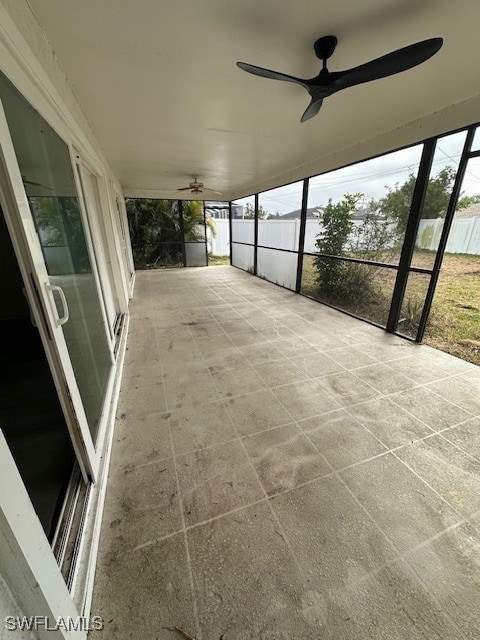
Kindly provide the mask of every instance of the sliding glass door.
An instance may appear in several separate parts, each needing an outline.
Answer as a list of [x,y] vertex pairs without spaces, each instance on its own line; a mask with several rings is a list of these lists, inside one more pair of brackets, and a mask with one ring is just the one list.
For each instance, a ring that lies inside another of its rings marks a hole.
[[[101,299],[104,307],[111,339],[113,339],[117,322],[119,304],[113,293],[111,284],[114,280],[112,264],[107,258],[103,247],[107,246],[107,234],[101,213],[102,209],[97,176],[92,173],[76,154],[76,169],[86,214],[86,220],[92,241],[92,245],[95,256],[95,260],[101,271],[98,284],[102,294]],[[93,244],[93,237],[97,237],[100,242]]]
[[95,448],[114,362],[107,317],[89,232],[80,204],[68,146],[38,113],[25,100],[2,75],[0,79],[0,94],[3,106],[0,112],[0,142],[4,171],[3,179],[11,195],[10,212],[21,220],[21,232],[33,267],[31,277],[37,296],[31,303],[39,305],[39,314],[61,367],[56,377],[65,384],[66,403],[70,402],[74,415],[71,435],[83,459],[83,468],[94,476],[98,461]]

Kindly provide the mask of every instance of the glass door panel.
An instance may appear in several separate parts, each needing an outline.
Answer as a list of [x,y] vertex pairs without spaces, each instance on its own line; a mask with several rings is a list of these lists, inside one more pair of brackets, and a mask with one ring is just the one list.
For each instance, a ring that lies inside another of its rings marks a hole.
[[118,302],[114,299],[110,283],[114,283],[114,278],[111,261],[107,259],[103,247],[107,245],[106,231],[102,217],[102,210],[97,178],[79,160],[76,165],[87,215],[88,228],[92,250],[95,254],[97,264],[102,268],[103,278],[99,275],[99,288],[102,293],[101,299],[107,318],[110,336],[113,340],[117,316]]
[[115,195],[116,209],[117,217],[116,222],[122,248],[122,258],[125,272],[128,276],[126,280],[130,283],[134,274],[134,270],[129,249],[129,244],[127,241],[126,222],[126,215],[124,199],[115,193],[113,186],[111,186],[112,191]]
[[15,89],[4,76],[0,76],[0,94],[5,114],[2,119],[1,139],[4,155],[12,143],[13,147],[6,163],[17,205],[28,202],[29,209],[23,205],[20,213],[36,269],[41,291],[47,302],[45,309],[59,350],[67,346],[62,360],[72,397],[77,397],[75,408],[80,425],[86,419],[92,443],[96,441],[113,362],[104,313],[97,284],[96,266],[88,245],[68,147],[58,135]]

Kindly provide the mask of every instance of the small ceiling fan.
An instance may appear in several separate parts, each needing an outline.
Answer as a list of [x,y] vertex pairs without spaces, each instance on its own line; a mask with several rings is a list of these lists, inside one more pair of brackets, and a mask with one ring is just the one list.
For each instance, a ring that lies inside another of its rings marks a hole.
[[220,195],[221,193],[212,189],[206,188],[202,182],[198,182],[199,175],[192,175],[193,181],[189,183],[189,186],[177,189],[177,191],[190,191],[195,194],[200,194],[205,191]]
[[299,84],[305,88],[311,97],[311,101],[301,118],[301,122],[305,122],[315,116],[319,111],[325,98],[341,90],[360,84],[396,74],[414,67],[424,62],[437,53],[443,44],[443,39],[439,37],[433,38],[416,43],[397,50],[359,66],[341,72],[330,72],[327,68],[327,61],[334,53],[337,43],[337,37],[329,35],[317,39],[314,45],[315,54],[322,62],[322,69],[318,75],[309,79],[299,78],[242,62],[237,62],[238,67],[257,76]]

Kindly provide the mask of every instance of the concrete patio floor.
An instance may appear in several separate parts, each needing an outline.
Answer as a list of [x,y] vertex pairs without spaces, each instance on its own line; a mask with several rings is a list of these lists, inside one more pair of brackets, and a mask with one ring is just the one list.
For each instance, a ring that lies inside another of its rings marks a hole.
[[181,627],[200,640],[401,639],[480,638],[480,372],[477,367],[427,347],[413,344],[231,267],[138,272],[102,530],[92,612],[105,618],[105,631],[92,633],[91,638],[181,639],[174,627]]

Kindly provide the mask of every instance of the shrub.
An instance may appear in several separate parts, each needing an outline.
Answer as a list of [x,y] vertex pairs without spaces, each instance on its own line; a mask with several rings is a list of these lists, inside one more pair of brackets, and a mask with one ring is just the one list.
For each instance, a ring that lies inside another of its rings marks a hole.
[[[317,280],[320,293],[330,298],[354,300],[358,302],[370,300],[374,293],[372,268],[360,264],[324,257],[320,255],[315,258],[314,263],[317,270]],[[359,243],[359,237],[355,233],[354,215],[359,203],[364,197],[361,193],[355,194],[346,194],[340,202],[335,204],[330,199],[324,210],[322,221],[322,229],[317,237],[316,246],[320,253],[335,256],[345,255],[353,242]]]
[[[314,261],[317,272],[318,293],[333,300],[346,301],[356,304],[373,302],[383,297],[381,289],[375,284],[378,270],[375,266],[324,257],[324,255],[353,257],[380,262],[385,260],[389,254],[397,252],[400,239],[398,229],[378,207],[374,201],[365,202],[364,194],[345,194],[341,201],[335,204],[330,200],[325,208],[321,223],[322,227],[317,237],[316,246],[320,254]],[[363,220],[355,224],[354,219],[361,202]]]

